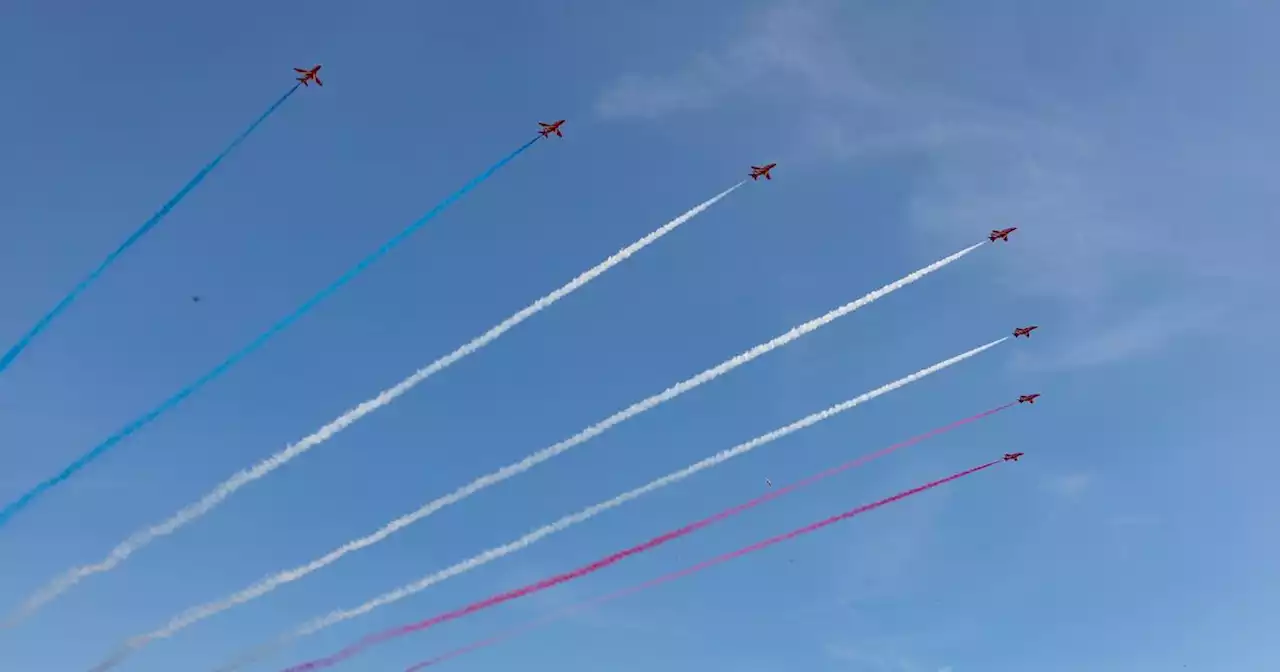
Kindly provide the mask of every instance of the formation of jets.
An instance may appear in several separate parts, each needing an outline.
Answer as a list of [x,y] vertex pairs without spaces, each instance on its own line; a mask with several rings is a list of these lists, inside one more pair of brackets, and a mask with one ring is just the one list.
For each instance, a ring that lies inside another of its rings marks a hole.
[[[317,73],[323,67],[319,63],[310,69],[294,68],[301,76],[297,78],[305,87],[313,80],[318,86],[324,86]],[[566,119],[562,119],[552,122],[538,122],[540,128],[538,132],[544,139],[554,134],[558,137],[564,137],[560,129]],[[771,170],[776,167],[777,163],[768,163],[761,166],[752,165],[749,175],[754,181],[762,177],[771,181]],[[1017,230],[1017,226],[1000,229],[992,229],[988,236],[990,243],[999,240],[1008,242],[1010,234]],[[1024,336],[1029,339],[1031,331],[1037,329],[1038,325],[1015,328],[1013,332],[1014,337]],[[1034,404],[1040,393],[1019,395],[1017,402]],[[1024,452],[1004,453],[1003,461],[1018,461]],[[773,484],[771,478],[765,478],[766,486],[771,488]],[[196,296],[191,299],[195,302],[200,302],[200,297]]]
[[295,67],[294,70],[299,73],[302,73],[302,76],[296,79],[305,86],[309,86],[308,82],[313,81],[319,86],[324,86],[318,75],[318,71],[321,69],[322,65],[318,64],[309,70]]

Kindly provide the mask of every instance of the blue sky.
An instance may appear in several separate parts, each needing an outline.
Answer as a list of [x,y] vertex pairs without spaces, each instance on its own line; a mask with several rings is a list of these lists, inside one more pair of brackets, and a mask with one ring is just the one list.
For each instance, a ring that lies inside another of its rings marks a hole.
[[210,669],[240,650],[334,608],[347,607],[573,511],[1032,322],[1043,328],[971,361],[414,597],[305,640],[262,670],[327,653],[368,631],[433,614],[576,565],[761,493],[765,476],[782,483],[1034,390],[1045,397],[551,592],[390,644],[346,667],[393,670],[578,599],[610,591],[1021,448],[1028,458],[448,664],[460,672],[532,663],[571,670],[729,669],[871,672],[1273,670],[1278,570],[1268,405],[1276,399],[1271,216],[1276,195],[1277,9],[1258,2],[1079,2],[1057,9],[983,0],[944,10],[929,2],[573,3],[225,3],[50,6],[18,0],[0,23],[5,151],[1,155],[0,335],[14,339],[289,85],[290,67],[324,62],[325,88],[302,90],[0,377],[0,498],[6,502],[222,359],[532,133],[535,121],[568,118],[565,138],[539,145],[250,359],[14,520],[0,535],[0,601],[6,611],[61,570],[99,557],[116,542],[460,344],[619,248],[740,179],[748,164],[779,161],[773,182],[752,184],[609,274],[109,574],[92,579],[0,637],[5,669],[76,670],[182,610],[309,559],[473,478],[565,437],[635,401],[974,241],[995,225],[1020,226],[1009,244],[983,249],[944,271],[313,576],[147,648],[121,670]]

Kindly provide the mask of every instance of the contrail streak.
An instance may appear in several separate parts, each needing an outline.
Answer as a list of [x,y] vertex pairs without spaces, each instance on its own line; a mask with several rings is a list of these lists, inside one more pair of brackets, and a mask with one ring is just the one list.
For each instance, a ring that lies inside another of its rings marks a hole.
[[[601,596],[571,605],[519,626],[505,630],[489,637],[410,666],[404,672],[417,672],[422,669],[442,663],[467,653],[498,644],[588,608],[598,606],[657,586],[684,577],[766,547],[773,543],[764,542],[708,560],[675,572]],[[995,464],[994,462],[979,468],[984,469]],[[964,474],[956,475],[953,479],[973,472],[969,471]],[[871,507],[884,504],[876,502]],[[926,489],[937,485],[931,484]]]
[[[336,611],[306,624],[254,653],[251,657],[241,659],[240,664],[257,659],[296,639],[362,615],[417,593],[437,583],[464,573],[528,547],[544,538],[576,525],[643,495],[674,483],[800,430],[811,426],[861,404],[974,356],[1005,341],[1006,337],[938,363],[890,383],[726,450],[632,490],[536,529],[513,541],[486,551],[375,598],[353,609]],[[693,532],[793,491],[937,435],[1001,411],[1013,405],[1008,404],[915,437],[760,497],[669,533],[673,539]]]
[[407,239],[449,206],[483,182],[534,144],[542,136],[536,136],[460,188],[422,217],[400,232],[337,279],[211,370],[151,410],[140,416],[84,454],[79,457],[57,474],[43,481],[0,510],[0,527],[7,523],[9,519],[45,492],[63,482],[122,442],[126,438],[167,412],[210,382],[219,377],[251,353],[255,351]]
[[[475,602],[469,605],[419,622],[401,626],[370,635],[333,655],[286,668],[285,672],[308,672],[333,666],[363,652],[368,648],[396,638],[430,628],[441,623],[457,619],[475,612],[535,593],[598,571],[629,557],[649,550],[669,541],[669,533],[632,547],[615,553],[595,562],[549,578]],[[1002,460],[996,460],[917,487],[748,546],[684,570],[680,575],[686,575],[812,532],[999,464]]]
[[[445,662],[461,655],[497,644],[588,608],[599,605],[692,573],[699,569],[690,568],[612,593],[563,608],[532,621],[449,651],[443,654],[411,666],[405,672],[417,672],[421,669]],[[874,453],[863,456],[779,489],[717,514],[695,524],[718,521],[815,483],[917,443],[995,414],[1014,406],[1014,402],[954,422],[890,446]],[[694,566],[698,568],[705,568],[715,561]]]
[[[743,185],[742,181],[700,204],[610,256],[602,262],[507,318],[484,333],[414,373],[400,382],[348,411],[315,432],[249,469],[240,471],[219,485],[199,500],[182,509],[164,522],[139,531],[118,545],[100,562],[72,569],[29,598],[6,625],[19,621],[90,575],[108,571],[157,538],[171,534],[215,508],[242,487],[264,476],[329,439],[358,420],[393,401],[426,379],[496,340],[509,330],[590,282],[701,213]],[[235,603],[229,602],[223,608]]]
[[78,297],[85,290],[123,254],[156,226],[236,148],[241,144],[299,88],[297,83],[239,135],[220,153],[193,177],[153,215],[131,234],[88,275],[81,281],[6,352],[0,358],[0,372],[6,370],[12,363],[48,325],[70,306]]
[[155,639],[168,637],[190,624],[267,593],[281,585],[295,581],[336,561],[346,555],[378,543],[400,530],[444,508],[529,469],[601,434],[617,424],[653,408],[830,323],[957,260],[983,245],[985,241],[964,249],[823,315],[790,330],[766,343],[757,346],[697,375],[632,405],[566,439],[495,471],[426,504],[415,511],[395,519],[370,535],[351,541],[304,565],[280,572],[228,597],[191,609],[170,621],[168,625],[149,634],[133,638],[126,646],[126,650],[134,650]]
[[[710,468],[802,429],[806,428],[980,353],[1004,341],[1006,337],[944,361],[859,396],[810,415],[793,423],[721,452],[632,490],[536,529],[514,541],[485,551],[469,559],[378,597],[351,610],[337,611],[297,629],[296,636],[305,636],[344,621],[366,614],[379,607],[398,601],[430,586],[526,548],[544,538],[586,521],[604,512],[644,495],[682,480],[700,471]],[[741,511],[732,509],[730,513],[702,521],[681,532],[680,537]],[[777,493],[748,504],[745,508],[751,508],[781,494]]]

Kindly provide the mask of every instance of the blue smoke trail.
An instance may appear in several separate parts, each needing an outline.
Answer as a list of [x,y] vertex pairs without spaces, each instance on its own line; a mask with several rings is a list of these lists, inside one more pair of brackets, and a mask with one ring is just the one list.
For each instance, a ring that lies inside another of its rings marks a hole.
[[54,476],[38,484],[0,511],[0,526],[7,524],[12,517],[48,490],[66,480],[91,462],[100,457],[123,440],[177,405],[186,398],[222,374],[294,322],[424,226],[446,208],[487,179],[534,144],[542,136],[536,136],[521,147],[505,157],[449,196],[427,213],[362,260],[335,281],[312,297],[236,353],[150,411],[136,419],[80,457]]
[[101,264],[79,283],[50,311],[44,316],[13,346],[0,359],[0,372],[6,370],[10,365],[31,342],[38,335],[58,316],[121,255],[164,219],[175,206],[180,202],[237,147],[243,142],[299,88],[296,83],[291,89],[273,104],[206,166],[202,169],[151,217],[114,250]]

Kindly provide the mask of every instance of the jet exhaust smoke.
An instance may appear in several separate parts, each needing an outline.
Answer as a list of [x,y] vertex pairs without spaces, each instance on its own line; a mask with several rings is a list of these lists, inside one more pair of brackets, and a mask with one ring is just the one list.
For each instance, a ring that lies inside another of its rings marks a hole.
[[304,565],[280,572],[226,598],[191,609],[174,619],[165,627],[143,636],[136,637],[125,647],[132,651],[155,639],[168,637],[191,624],[271,591],[281,585],[295,581],[338,560],[348,554],[376,544],[402,529],[444,508],[529,469],[601,434],[620,423],[655,407],[826,325],[959,259],[986,243],[978,243],[927,266],[774,338],[697,375],[632,405],[562,441],[479,478],[462,487],[388,523],[373,533],[349,542]]
[[453,203],[487,179],[534,144],[541,136],[536,136],[505,157],[449,196],[425,215],[378,248],[333,282],[239,350],[192,383],[183,388],[156,407],[136,419],[75,460],[57,474],[38,484],[26,493],[0,510],[0,526],[6,524],[10,518],[45,492],[70,478],[80,470],[106,453],[134,433],[173,408],[207,384],[216,379],[289,326],[415,233]]
[[[164,522],[139,531],[118,545],[100,562],[72,569],[27,600],[9,622],[15,622],[29,615],[88,576],[108,571],[157,538],[171,534],[209,512],[244,486],[263,477],[329,439],[365,416],[390,403],[430,377],[496,340],[512,328],[582,287],[698,215],[742,186],[743,180],[693,208],[617,252],[556,290],[540,298],[479,336],[348,411],[315,432],[248,469],[238,472],[194,503],[182,509]],[[258,584],[236,597],[230,598],[218,608],[211,604],[196,614],[191,612],[174,630],[270,590],[280,583],[296,580],[312,569],[268,585]]]
[[[468,653],[507,641],[515,637],[579,612],[688,575],[726,561],[745,553],[740,551],[719,557],[679,571],[599,597],[574,604],[534,620],[410,666],[405,672],[416,672],[427,667],[439,664]],[[872,454],[861,457],[783,488],[775,494],[763,496],[715,516],[725,517],[750,508],[771,498],[786,494],[898,450],[1010,408],[1016,404],[1007,404],[916,436]]]
[[236,148],[241,144],[297,90],[299,86],[295,85],[275,102],[208,164],[199,171],[150,218],[131,234],[87,276],[81,281],[6,352],[0,358],[0,372],[6,370],[12,363],[49,324],[71,305],[97,278],[123,254],[156,226]]
[[[258,660],[291,642],[337,624],[366,614],[378,608],[401,600],[434,585],[526,548],[541,540],[646,494],[680,481],[702,470],[710,468],[792,433],[816,424],[863,403],[969,358],[1005,341],[1006,337],[944,361],[890,383],[726,450],[632,490],[538,528],[508,543],[482,552],[470,558],[377,597],[351,609],[336,611],[308,623],[243,657],[228,670]],[[1015,404],[1008,404],[912,438],[786,487],[779,489],[670,533],[670,540],[686,535],[789,493],[924,440],[1002,411]]]
[[[401,626],[370,635],[333,655],[286,668],[285,672],[308,672],[333,666],[363,652],[368,648],[399,637],[433,627],[441,623],[457,619],[475,612],[538,592],[596,572],[631,556],[647,551],[668,541],[668,535],[662,535],[641,544],[623,550],[569,572],[562,573],[523,587],[498,594],[463,607],[422,621]],[[749,554],[832,525],[999,464],[997,460],[925,484],[872,503],[864,505],[698,564],[672,575],[667,575],[644,585],[650,587]]]

